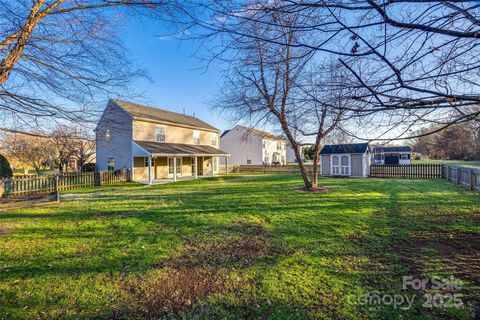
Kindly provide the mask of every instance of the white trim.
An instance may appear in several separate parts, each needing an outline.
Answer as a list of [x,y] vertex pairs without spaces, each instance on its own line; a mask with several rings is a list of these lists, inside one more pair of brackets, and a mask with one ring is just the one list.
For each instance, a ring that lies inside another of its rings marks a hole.
[[[352,174],[352,166],[351,155],[353,154],[347,153],[337,153],[333,154],[330,154],[330,174],[333,176],[351,176]],[[348,174],[342,174],[341,172],[341,168],[347,166],[342,166],[341,164],[341,160],[342,156],[347,156],[348,160]],[[339,169],[339,173],[335,174],[333,168],[333,158],[334,156],[338,156],[339,158],[339,165],[334,167],[338,167]]]

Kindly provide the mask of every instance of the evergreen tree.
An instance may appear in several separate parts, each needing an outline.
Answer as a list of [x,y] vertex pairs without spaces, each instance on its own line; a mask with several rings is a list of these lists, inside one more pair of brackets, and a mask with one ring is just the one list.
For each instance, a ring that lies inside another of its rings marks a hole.
[[2,155],[0,153],[0,178],[9,178],[13,176],[13,172],[10,166],[10,164],[8,160]]

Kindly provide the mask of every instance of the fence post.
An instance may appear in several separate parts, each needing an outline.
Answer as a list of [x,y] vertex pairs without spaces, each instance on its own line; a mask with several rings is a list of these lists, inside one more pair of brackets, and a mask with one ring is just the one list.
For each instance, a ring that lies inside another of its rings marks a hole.
[[470,185],[470,191],[474,191],[475,179],[475,173],[473,169],[471,169],[470,172],[470,177],[469,181]]
[[460,167],[458,167],[456,168],[457,172],[457,185],[460,185],[461,183],[461,176],[462,172]]
[[59,189],[59,177],[57,174],[55,177],[55,183],[56,195],[56,199],[59,203],[60,200]]

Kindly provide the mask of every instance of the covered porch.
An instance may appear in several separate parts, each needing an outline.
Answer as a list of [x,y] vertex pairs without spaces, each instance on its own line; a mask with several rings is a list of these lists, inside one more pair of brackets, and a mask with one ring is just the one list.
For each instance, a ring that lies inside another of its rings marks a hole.
[[[142,142],[137,141],[135,142],[142,150],[133,154],[132,180],[147,184],[163,183],[173,181],[206,177],[210,177],[227,172],[229,155],[223,151],[209,146],[159,143],[161,142]],[[220,157],[225,159],[224,168],[220,168]]]

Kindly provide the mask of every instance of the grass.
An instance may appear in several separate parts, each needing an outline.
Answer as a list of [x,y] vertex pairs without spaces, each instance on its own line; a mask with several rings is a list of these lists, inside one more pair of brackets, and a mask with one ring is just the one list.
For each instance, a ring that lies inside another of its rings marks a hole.
[[[64,195],[61,204],[0,213],[0,319],[140,319],[144,318],[225,319],[253,318],[294,319],[469,319],[478,306],[480,293],[480,196],[440,180],[321,179],[321,185],[329,189],[329,193],[303,193],[294,190],[303,184],[297,175],[253,175],[220,177],[146,187],[133,184],[78,191]],[[417,278],[436,276],[460,278],[464,283],[460,292],[464,306],[460,308],[424,308],[422,295],[434,293],[431,287],[421,291],[402,290],[402,275]],[[356,297],[373,291],[382,294],[416,296],[413,307],[406,310],[387,306],[352,304]]]
[[437,160],[431,159],[433,160],[428,159],[430,160],[412,160],[412,164],[447,164],[460,166],[465,167],[469,167],[476,168],[480,167],[480,162],[476,161],[472,161],[452,160]]

